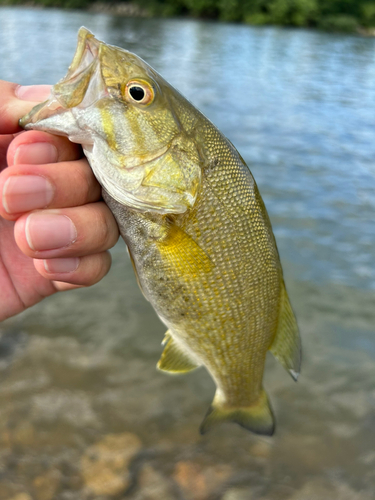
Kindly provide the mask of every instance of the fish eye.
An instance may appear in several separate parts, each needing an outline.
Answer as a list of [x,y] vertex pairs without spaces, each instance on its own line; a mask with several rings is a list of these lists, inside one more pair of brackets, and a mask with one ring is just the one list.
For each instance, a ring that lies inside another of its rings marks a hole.
[[133,86],[129,88],[129,93],[134,100],[139,102],[143,100],[145,96],[145,92],[143,88],[138,86],[134,86],[136,85]]
[[136,80],[132,80],[126,84],[124,91],[125,99],[130,102],[134,102],[139,104],[148,105],[152,103],[154,99],[155,95],[154,89],[148,82],[144,81]]

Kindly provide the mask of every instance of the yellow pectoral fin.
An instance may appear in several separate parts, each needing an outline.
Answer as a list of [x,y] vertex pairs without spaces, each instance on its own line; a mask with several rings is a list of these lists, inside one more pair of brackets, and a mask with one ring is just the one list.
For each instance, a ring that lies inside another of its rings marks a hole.
[[180,275],[195,275],[209,272],[214,268],[214,263],[206,253],[183,229],[173,223],[169,228],[167,237],[163,240],[156,243],[161,254],[175,270]]
[[284,282],[282,284],[280,299],[280,308],[278,326],[275,337],[271,346],[269,349],[296,381],[300,372],[301,358],[301,344],[297,322],[289,301]]
[[173,339],[168,330],[162,343],[166,345],[157,366],[159,370],[165,371],[176,374],[180,374],[188,372],[193,370],[201,366],[194,360],[179,346],[177,344]]

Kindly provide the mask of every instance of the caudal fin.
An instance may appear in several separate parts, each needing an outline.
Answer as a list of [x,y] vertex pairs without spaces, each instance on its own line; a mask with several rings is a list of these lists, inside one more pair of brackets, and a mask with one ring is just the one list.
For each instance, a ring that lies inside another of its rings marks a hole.
[[267,395],[263,389],[259,399],[255,404],[248,407],[228,408],[215,402],[215,398],[209,409],[200,427],[200,433],[204,434],[214,425],[224,422],[234,422],[247,429],[255,433],[265,435],[273,435],[275,428],[274,416],[268,400]]

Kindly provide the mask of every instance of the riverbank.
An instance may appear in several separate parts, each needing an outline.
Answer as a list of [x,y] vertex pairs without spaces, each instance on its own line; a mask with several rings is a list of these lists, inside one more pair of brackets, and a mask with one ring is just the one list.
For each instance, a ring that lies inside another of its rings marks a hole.
[[112,15],[116,16],[131,17],[152,17],[152,12],[148,9],[141,6],[135,3],[129,2],[117,3],[93,2],[88,6],[88,10],[92,12],[103,13]]
[[84,10],[124,17],[187,17],[211,19],[222,21],[243,23],[256,26],[269,25],[312,28],[328,32],[340,32],[357,34],[363,36],[375,36],[375,3],[364,0],[347,0],[346,4],[328,5],[322,0],[264,0],[261,6],[245,5],[239,0],[233,0],[229,2],[221,2],[217,0],[163,0],[138,0],[118,2],[106,2],[87,0],[35,0],[31,1],[13,0],[0,0],[0,6],[14,5],[41,8],[52,7]]

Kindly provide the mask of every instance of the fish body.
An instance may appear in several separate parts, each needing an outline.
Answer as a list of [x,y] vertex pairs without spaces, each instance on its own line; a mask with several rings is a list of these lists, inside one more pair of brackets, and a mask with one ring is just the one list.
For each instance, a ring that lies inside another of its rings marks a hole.
[[50,99],[35,108],[21,122],[22,126],[65,135],[75,142],[81,143],[95,175],[103,187],[103,197],[115,217],[128,248],[141,290],[168,328],[158,368],[171,373],[184,373],[203,365],[214,379],[217,388],[213,402],[201,426],[202,434],[218,421],[233,421],[259,434],[273,434],[274,417],[262,384],[266,353],[269,349],[296,380],[300,367],[300,342],[297,324],[288,299],[277,249],[268,215],[250,170],[234,147],[212,123],[146,63],[130,52],[99,42],[86,28],[80,28],[77,50],[66,77],[53,87]]

